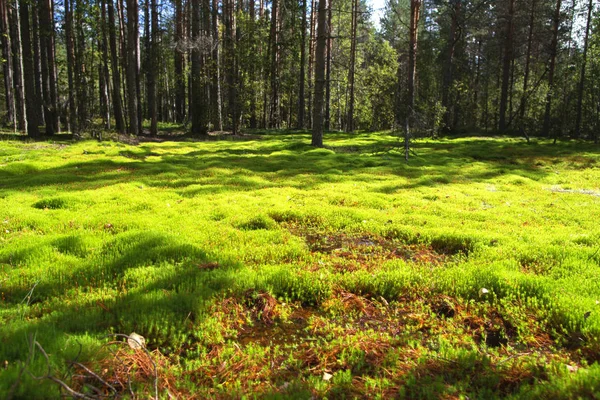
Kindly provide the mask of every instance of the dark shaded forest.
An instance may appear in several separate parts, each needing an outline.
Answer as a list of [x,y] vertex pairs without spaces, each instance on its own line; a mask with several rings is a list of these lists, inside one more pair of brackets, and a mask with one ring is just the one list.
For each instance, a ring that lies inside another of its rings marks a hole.
[[[227,0],[1,0],[3,94],[0,100],[1,122],[7,128],[35,137],[69,131],[76,135],[104,129],[133,135],[156,134],[161,130],[178,128],[198,137],[213,131],[228,131],[235,134],[245,129],[313,129],[313,145],[323,146],[323,131],[371,131],[391,129],[408,136],[434,136],[445,133],[501,132],[525,136],[538,135],[556,139],[564,137],[598,140],[600,117],[600,15],[594,0],[510,0],[501,2],[486,0],[389,0],[384,10],[375,10],[364,0],[261,0],[257,1]],[[372,17],[374,12],[384,15],[377,24]]]

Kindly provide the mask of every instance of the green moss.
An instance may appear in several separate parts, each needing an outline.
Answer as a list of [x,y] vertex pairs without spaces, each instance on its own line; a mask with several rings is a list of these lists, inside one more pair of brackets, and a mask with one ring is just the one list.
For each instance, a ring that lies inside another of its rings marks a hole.
[[[252,139],[150,143],[135,146],[119,143],[90,141],[53,143],[0,140],[0,361],[7,362],[0,373],[0,398],[8,393],[28,352],[27,338],[33,334],[50,355],[52,370],[65,377],[82,344],[81,361],[100,362],[107,334],[136,332],[146,337],[149,346],[162,352],[180,390],[203,397],[238,396],[285,398],[329,397],[432,398],[446,397],[585,398],[597,393],[600,340],[600,228],[594,216],[600,213],[598,150],[573,143],[540,141],[531,146],[514,139],[419,140],[413,145],[417,155],[406,163],[396,147],[397,138],[384,133],[348,135],[328,133],[326,149],[312,149],[307,132],[270,132]],[[24,374],[15,397],[61,397],[56,386],[48,381],[40,384]],[[247,292],[261,298],[263,309],[248,309]],[[39,354],[31,367],[36,371],[46,368]],[[578,373],[568,372],[565,365],[578,365]],[[269,319],[269,311],[286,317]]]

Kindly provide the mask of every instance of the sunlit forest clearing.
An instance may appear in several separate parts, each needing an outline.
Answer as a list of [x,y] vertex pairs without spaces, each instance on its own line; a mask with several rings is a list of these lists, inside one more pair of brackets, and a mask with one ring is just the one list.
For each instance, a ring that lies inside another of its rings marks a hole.
[[[585,143],[479,137],[414,141],[410,162],[406,163],[399,139],[388,134],[328,134],[325,148],[310,147],[310,133],[261,132],[239,136],[217,136],[201,141],[143,142],[131,145],[108,141],[0,141],[0,398],[57,398],[71,390],[92,398],[126,396],[172,398],[239,398],[245,395],[272,398],[457,398],[462,395],[471,398],[592,398],[600,392],[600,286],[600,155],[597,147]],[[134,332],[144,337],[146,348],[132,349],[122,338]]]

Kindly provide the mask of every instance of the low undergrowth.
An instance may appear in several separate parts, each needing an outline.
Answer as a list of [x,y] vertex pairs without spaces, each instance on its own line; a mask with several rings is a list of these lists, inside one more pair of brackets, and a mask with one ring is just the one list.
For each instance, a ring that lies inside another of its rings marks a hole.
[[[575,143],[522,142],[511,139],[460,139],[417,142],[409,164],[395,148],[396,139],[385,134],[354,135],[330,134],[327,149],[311,149],[306,133],[268,133],[227,140],[160,142],[129,144],[113,142],[0,142],[0,398],[41,398],[83,395],[90,397],[231,398],[592,398],[600,392],[600,288],[600,229],[594,216],[600,211],[598,150]],[[131,348],[125,339],[132,331],[145,337],[146,348]]]

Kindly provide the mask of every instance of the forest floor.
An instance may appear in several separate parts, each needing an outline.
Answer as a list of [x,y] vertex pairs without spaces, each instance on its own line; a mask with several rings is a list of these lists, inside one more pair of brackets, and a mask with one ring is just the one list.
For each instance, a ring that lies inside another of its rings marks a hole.
[[[500,138],[421,139],[414,144],[415,154],[407,164],[396,147],[398,139],[387,134],[326,134],[324,149],[312,149],[308,133],[268,133],[206,141],[156,141],[136,143],[54,140],[31,142],[0,138],[0,398],[55,398],[76,393],[92,398],[128,396],[171,398],[482,398],[598,398],[600,390],[600,149],[587,143],[534,141]],[[134,332],[145,337],[146,348],[132,349],[123,338]]]

